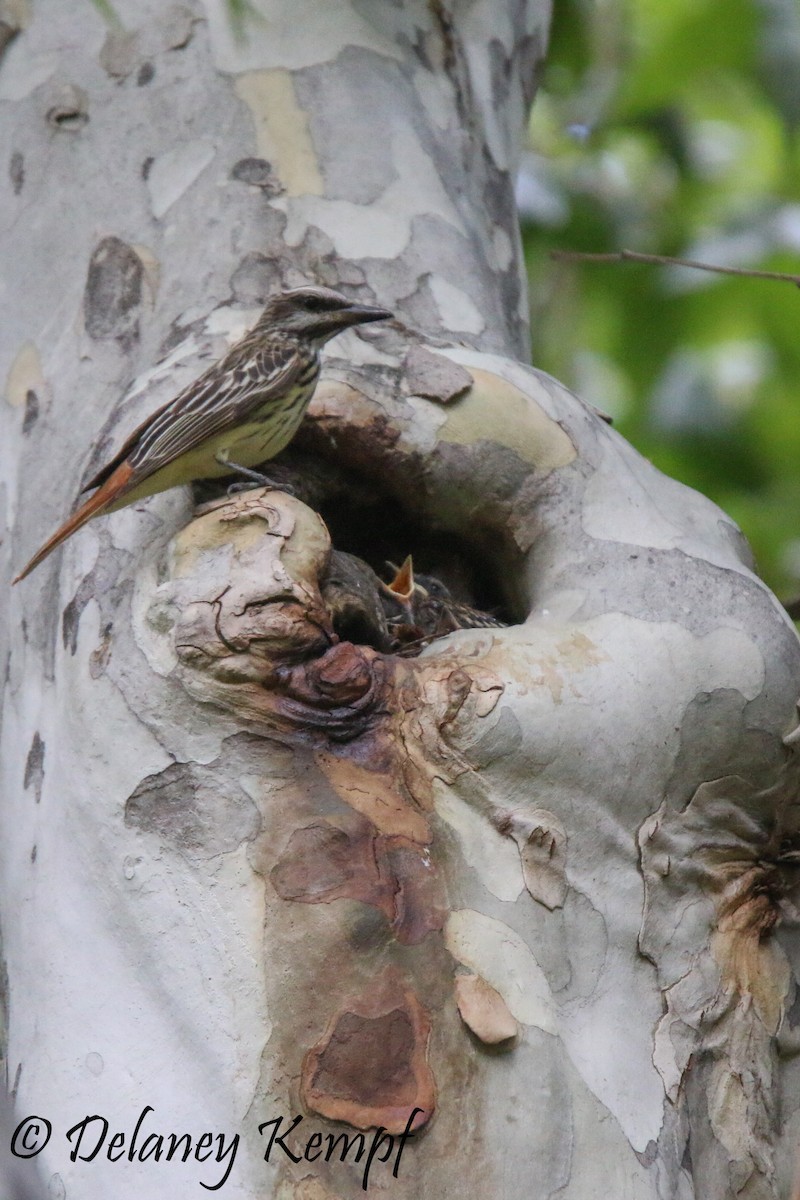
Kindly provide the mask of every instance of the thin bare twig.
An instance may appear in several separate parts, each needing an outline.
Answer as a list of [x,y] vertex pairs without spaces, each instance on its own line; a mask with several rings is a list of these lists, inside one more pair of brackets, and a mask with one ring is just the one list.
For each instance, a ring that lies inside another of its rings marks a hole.
[[603,263],[617,263],[627,261],[637,262],[654,265],[671,265],[692,268],[721,274],[789,282],[800,288],[800,275],[716,265],[675,257],[643,253],[624,249],[618,252],[604,253],[593,253],[563,250],[552,250],[549,257],[556,261],[577,261]]

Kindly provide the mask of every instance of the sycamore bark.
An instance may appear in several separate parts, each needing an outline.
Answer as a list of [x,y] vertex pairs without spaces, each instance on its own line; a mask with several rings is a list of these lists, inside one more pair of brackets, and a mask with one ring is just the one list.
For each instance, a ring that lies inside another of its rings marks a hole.
[[[168,493],[89,525],[9,597],[5,638],[0,865],[5,1055],[14,1124],[33,1112],[53,1122],[49,1146],[23,1167],[40,1194],[123,1199],[198,1194],[200,1181],[238,1199],[345,1200],[368,1192],[398,1197],[570,1198],[783,1197],[792,1194],[800,1120],[796,994],[800,646],[791,623],[755,574],[741,533],[712,503],[660,475],[564,387],[527,366],[525,289],[512,189],[516,155],[546,39],[549,6],[536,0],[258,0],[237,32],[224,4],[115,3],[123,27],[108,27],[88,2],[2,7],[3,256],[5,264],[2,570],[8,579],[71,506],[82,480],[145,415],[182,386],[248,326],[271,290],[316,280],[394,309],[398,321],[334,341],[307,426],[285,459],[300,492],[249,492],[196,511],[189,490]],[[488,590],[515,620],[509,629],[460,631],[409,660],[336,638],[321,587],[332,539],[340,550],[427,554],[429,569]],[[364,1132],[362,1159],[326,1162],[329,1136]],[[65,1133],[95,1113],[110,1125],[88,1124],[75,1162]],[[165,1161],[170,1134],[189,1134],[190,1157]],[[398,1165],[399,1139],[414,1109],[422,1110]]]

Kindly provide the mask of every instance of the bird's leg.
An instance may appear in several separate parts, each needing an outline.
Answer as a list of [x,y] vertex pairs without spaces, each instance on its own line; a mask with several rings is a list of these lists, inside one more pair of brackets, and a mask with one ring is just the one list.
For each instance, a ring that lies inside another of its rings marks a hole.
[[283,491],[291,495],[295,494],[292,488],[287,484],[281,483],[259,472],[232,461],[224,454],[219,453],[215,455],[215,459],[220,465],[230,469],[231,473],[243,476],[249,482],[245,484],[234,484],[228,489],[229,495],[249,487],[270,487],[274,489]]

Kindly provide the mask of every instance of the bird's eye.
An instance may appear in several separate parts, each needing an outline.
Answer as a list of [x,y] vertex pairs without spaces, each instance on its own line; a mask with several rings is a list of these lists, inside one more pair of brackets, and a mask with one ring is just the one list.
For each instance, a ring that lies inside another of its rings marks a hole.
[[308,311],[315,312],[322,311],[326,306],[324,301],[319,296],[310,296],[305,299],[304,305]]

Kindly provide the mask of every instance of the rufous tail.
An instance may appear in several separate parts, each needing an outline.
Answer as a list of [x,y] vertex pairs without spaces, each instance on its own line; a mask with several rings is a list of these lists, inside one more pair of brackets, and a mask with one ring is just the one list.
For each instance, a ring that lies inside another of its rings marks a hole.
[[127,461],[123,461],[89,499],[69,518],[60,527],[42,546],[18,575],[12,580],[13,585],[23,579],[55,549],[93,517],[109,506],[125,491],[133,473],[133,469]]

